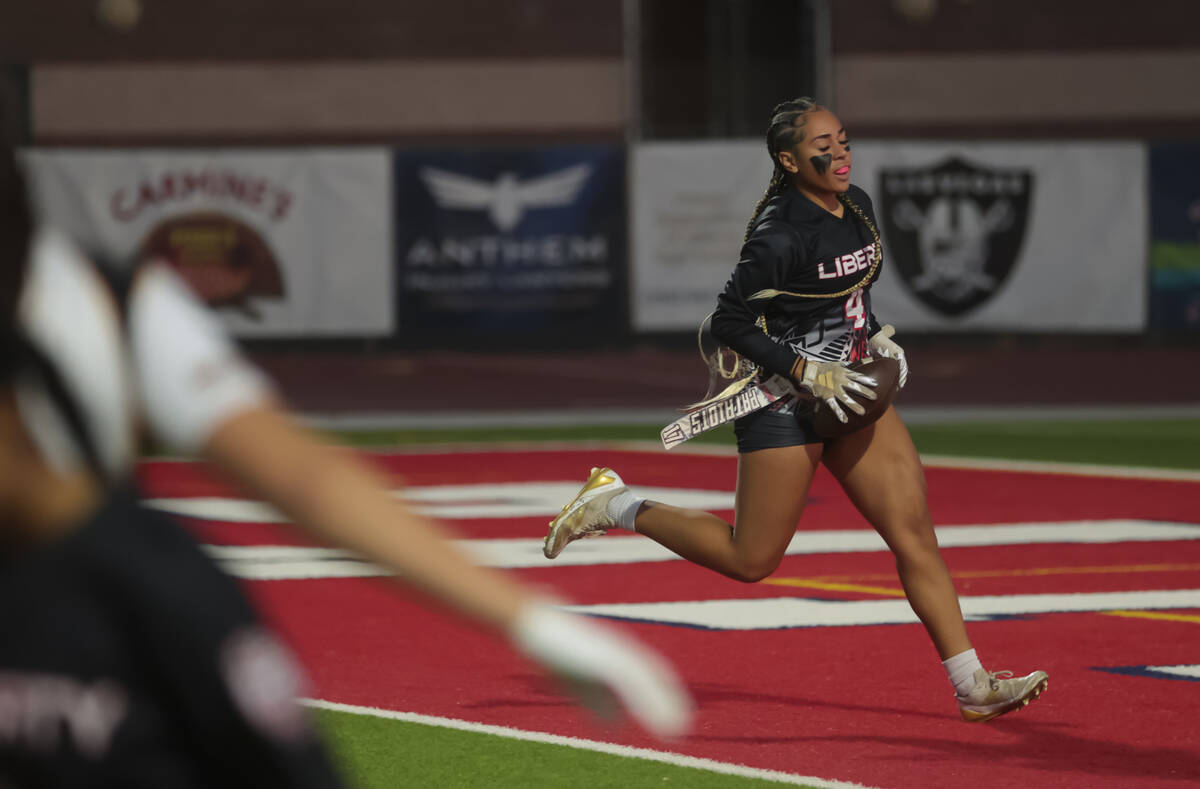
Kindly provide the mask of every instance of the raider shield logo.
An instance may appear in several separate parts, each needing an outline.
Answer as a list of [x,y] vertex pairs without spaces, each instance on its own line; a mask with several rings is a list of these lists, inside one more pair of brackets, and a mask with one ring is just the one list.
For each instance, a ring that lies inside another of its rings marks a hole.
[[927,306],[947,316],[960,316],[981,305],[997,293],[1014,268],[1025,233],[1030,206],[1032,175],[1028,170],[980,168],[956,157],[929,169],[884,169],[881,174],[882,220],[893,257],[889,263],[899,272],[907,288]]

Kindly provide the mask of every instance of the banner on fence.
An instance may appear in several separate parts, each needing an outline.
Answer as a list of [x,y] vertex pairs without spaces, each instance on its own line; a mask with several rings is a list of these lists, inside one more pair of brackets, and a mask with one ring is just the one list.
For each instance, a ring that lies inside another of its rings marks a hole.
[[625,248],[624,151],[617,145],[535,148],[403,151],[395,153],[395,222],[400,328],[403,335],[432,339],[473,337],[484,344],[510,337],[540,337],[547,342],[592,342],[625,325]]
[[391,196],[387,150],[35,150],[25,154],[34,194],[44,218],[72,235],[85,249],[117,261],[133,262],[149,255],[168,261],[211,304],[233,332],[243,337],[386,336],[394,329],[390,220]]
[[765,189],[774,168],[761,141],[730,141],[642,143],[632,151],[632,244],[631,299],[633,328],[641,332],[695,330],[714,305],[736,262],[749,216]]
[[1200,328],[1200,142],[1155,143],[1150,147],[1151,277],[1151,326],[1161,329],[1175,330]]
[[[1144,146],[1133,142],[1010,143],[864,142],[855,144],[852,180],[871,195],[885,246],[884,271],[872,294],[876,316],[905,330],[947,331],[976,330],[1067,332],[1138,331],[1146,325],[1146,203]],[[736,261],[746,223],[770,176],[771,165],[760,142],[730,141],[711,143],[657,143],[641,145],[634,151],[633,319],[640,331],[693,329],[712,308]]]

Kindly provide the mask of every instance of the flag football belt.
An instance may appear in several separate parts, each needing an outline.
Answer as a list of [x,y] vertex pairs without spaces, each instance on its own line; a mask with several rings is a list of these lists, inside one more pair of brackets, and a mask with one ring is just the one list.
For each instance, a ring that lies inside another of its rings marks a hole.
[[793,386],[782,377],[775,375],[764,382],[748,385],[732,394],[715,400],[691,411],[663,428],[660,434],[665,449],[669,450],[704,432],[763,408],[794,392]]

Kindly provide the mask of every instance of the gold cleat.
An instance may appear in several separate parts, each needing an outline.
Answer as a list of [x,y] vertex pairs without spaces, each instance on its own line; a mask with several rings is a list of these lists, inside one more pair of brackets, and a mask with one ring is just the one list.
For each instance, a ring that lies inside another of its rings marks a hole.
[[549,523],[549,531],[545,539],[543,551],[546,558],[553,559],[571,542],[578,539],[600,536],[609,529],[617,527],[617,523],[607,511],[608,502],[615,496],[627,489],[624,483],[611,468],[592,468],[589,478],[574,499],[563,507],[559,515]]
[[963,720],[969,722],[985,722],[1015,710],[1021,709],[1040,696],[1048,688],[1048,675],[1043,671],[1036,671],[1020,678],[1012,678],[1012,672],[1005,671],[992,673],[980,668],[975,674],[975,685],[967,695],[956,695]]

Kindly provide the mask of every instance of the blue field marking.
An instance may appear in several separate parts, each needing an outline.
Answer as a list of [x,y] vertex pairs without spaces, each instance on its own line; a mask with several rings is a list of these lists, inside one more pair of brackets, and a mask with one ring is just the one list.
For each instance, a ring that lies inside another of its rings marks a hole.
[[1090,667],[1094,670],[1110,673],[1161,679],[1181,681],[1200,682],[1200,664],[1185,665],[1157,666],[1141,665],[1108,667],[1102,666]]

